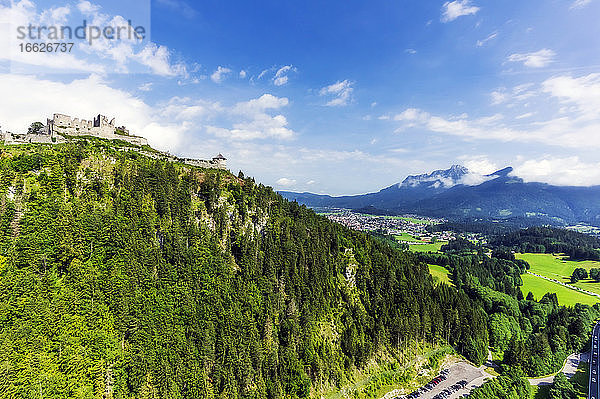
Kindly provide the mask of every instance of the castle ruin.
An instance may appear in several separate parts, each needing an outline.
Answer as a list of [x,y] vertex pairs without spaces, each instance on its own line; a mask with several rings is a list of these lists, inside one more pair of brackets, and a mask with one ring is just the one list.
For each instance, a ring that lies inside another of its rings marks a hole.
[[57,134],[61,135],[80,136],[91,136],[114,140],[117,139],[125,141],[138,146],[148,145],[147,139],[137,136],[130,135],[128,130],[124,127],[115,128],[115,118],[109,121],[107,117],[103,115],[99,115],[91,120],[72,118],[67,115],[55,113],[52,119],[47,119],[47,134],[52,136]]
[[146,138],[130,134],[125,126],[115,127],[115,119],[108,120],[104,115],[99,115],[91,120],[73,118],[65,114],[55,113],[52,119],[47,119],[47,124],[39,131],[24,133],[3,132],[0,128],[0,139],[6,145],[11,145],[32,143],[43,144],[54,144],[67,142],[74,136],[90,136],[113,140],[122,140],[139,147],[132,149],[146,156],[174,161],[204,168],[226,169],[226,159],[221,153],[209,160],[204,160],[188,158],[179,158],[163,152],[150,152],[140,148],[149,144]]

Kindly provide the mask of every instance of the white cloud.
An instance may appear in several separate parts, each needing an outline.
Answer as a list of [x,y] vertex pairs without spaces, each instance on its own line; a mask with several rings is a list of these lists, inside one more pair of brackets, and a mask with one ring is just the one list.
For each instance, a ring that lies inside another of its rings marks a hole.
[[242,115],[251,116],[264,112],[269,109],[278,109],[286,106],[289,104],[289,100],[284,97],[277,97],[270,94],[263,94],[261,97],[244,102],[237,103],[233,109],[234,113]]
[[351,100],[353,89],[353,83],[347,80],[342,81],[338,81],[335,83],[324,87],[320,89],[319,94],[322,96],[334,96],[334,98],[330,100],[325,104],[328,106],[346,106]]
[[225,138],[232,140],[248,140],[274,138],[277,139],[291,139],[296,133],[287,127],[288,123],[286,117],[280,114],[276,115],[271,115],[266,112],[268,110],[275,110],[287,106],[290,101],[286,98],[281,98],[268,94],[264,94],[260,98],[238,103],[229,110],[232,114],[244,117],[245,121],[236,121],[231,129],[224,128],[210,125],[206,127],[207,132],[218,137]]
[[277,86],[281,86],[286,84],[287,83],[289,78],[287,74],[291,71],[295,71],[295,67],[294,69],[291,65],[287,65],[282,67],[277,70],[273,79],[273,83]]
[[539,94],[535,91],[530,88],[534,85],[527,83],[529,84],[522,84],[514,87],[510,90],[504,87],[501,87],[495,90],[490,93],[491,100],[491,104],[494,105],[507,104],[508,107],[514,107],[517,103],[531,98]]
[[[96,72],[104,72],[105,68],[99,60],[82,59],[76,56],[74,52],[66,53],[50,57],[46,54],[34,52],[30,53],[15,51],[16,45],[14,41],[5,36],[0,41],[0,60],[6,60],[11,62],[11,68],[14,69],[18,66],[41,67],[50,71],[62,70]],[[33,2],[26,0],[16,2],[9,2],[10,6],[4,4],[0,2],[0,25],[12,30],[18,26],[38,25],[62,25],[68,13],[55,13],[51,9],[38,13]]]
[[217,70],[215,70],[211,76],[210,75],[212,81],[216,83],[221,83],[230,72],[231,74],[231,69],[220,66],[218,66]]
[[520,101],[528,99],[535,96],[537,93],[530,89],[535,85],[531,83],[526,83],[514,87],[512,90],[512,98]]
[[167,47],[160,45],[160,46],[153,43],[148,43],[141,51],[130,56],[133,59],[137,60],[140,64],[148,67],[156,74],[162,76],[184,76],[187,74],[185,65],[181,63],[172,63],[171,60],[170,52]]
[[516,116],[515,119],[525,119],[533,116],[535,114],[531,112],[527,112],[529,113],[526,113]]
[[40,16],[40,20],[48,24],[58,23],[62,24],[66,24],[68,17],[71,13],[71,9],[69,5],[61,7],[55,8],[51,8],[43,11]]
[[493,177],[475,173],[469,173],[465,175],[459,180],[458,184],[463,184],[468,186],[472,186],[479,185],[483,183],[492,179],[493,179]]
[[[74,72],[118,73],[149,72],[162,76],[188,76],[185,64],[173,61],[170,49],[151,42],[145,42],[135,38],[123,37],[119,40],[109,40],[101,36],[90,45],[87,41],[76,40],[71,52],[56,54],[50,57],[43,53],[30,53],[15,51],[16,45],[10,40],[0,40],[0,60],[6,60],[11,62],[12,71]],[[99,6],[88,1],[81,1],[73,8],[66,6],[38,11],[33,1],[23,0],[13,2],[9,5],[0,4],[0,25],[5,24],[12,27],[33,25],[56,26],[81,24],[82,19],[87,19],[88,25],[120,27],[129,25],[123,16],[102,14]],[[46,32],[42,32],[42,39],[46,39]]]
[[461,178],[458,184],[471,185],[478,185],[494,178],[496,176],[490,176],[491,174],[499,169],[496,163],[492,162],[484,155],[465,155],[457,157],[468,170],[468,173]]
[[455,0],[455,1],[443,3],[442,12],[441,22],[449,22],[454,20],[462,16],[473,15],[477,13],[480,9],[479,7],[471,5],[470,0]]
[[279,179],[278,178],[277,183],[279,186],[288,187],[294,186],[296,184],[296,180],[283,177]]
[[266,70],[260,71],[262,72],[258,75],[257,80],[259,80],[265,76],[269,71],[269,69],[264,69]]
[[232,129],[223,128],[212,126],[207,126],[207,132],[216,136],[233,140],[248,140],[272,138],[279,139],[291,139],[295,133],[287,127],[287,119],[282,115],[271,116],[266,114],[261,114],[256,116],[253,120],[234,124]]
[[151,144],[157,148],[175,150],[181,147],[183,134],[187,129],[186,124],[164,122],[159,116],[158,111],[130,93],[110,87],[100,76],[92,75],[83,79],[77,79],[66,83],[40,79],[30,76],[12,74],[8,75],[0,75],[0,93],[23,93],[23,95],[7,96],[0,96],[0,120],[4,130],[22,132],[33,121],[45,122],[45,118],[57,112],[80,118],[90,119],[99,113],[116,118],[117,123],[126,125],[133,134],[147,137]]
[[501,117],[493,116],[471,120],[465,114],[457,117],[447,118],[432,115],[422,110],[416,109],[408,109],[403,112],[395,116],[394,120],[403,122],[397,131],[399,131],[409,128],[419,127],[434,132],[479,139],[491,139],[503,141],[530,140],[534,138],[530,135],[526,135],[519,131],[512,130],[500,124],[494,123]]
[[[56,113],[64,113],[79,118],[90,119],[99,113],[116,118],[117,123],[127,126],[133,134],[146,137],[155,148],[195,157],[206,157],[224,151],[223,144],[227,143],[226,151],[243,158],[245,149],[253,145],[249,140],[256,139],[268,139],[283,140],[293,138],[295,134],[288,126],[286,118],[277,111],[289,104],[288,99],[266,94],[260,97],[225,107],[218,102],[186,97],[174,97],[151,106],[134,95],[123,90],[112,88],[102,77],[95,75],[65,83],[42,79],[31,76],[0,74],[0,93],[27,93],[26,95],[10,96],[0,96],[0,124],[5,131],[22,132],[34,121],[42,121]],[[248,169],[261,169],[251,165],[264,158],[265,151],[259,154],[253,154]],[[294,150],[290,148],[289,153],[294,155]],[[238,158],[238,163],[243,164],[242,159]],[[56,98],[62,99],[58,104]]]
[[[390,181],[389,171],[394,170],[401,174],[408,172],[421,172],[429,167],[425,161],[404,158],[396,154],[384,155],[357,150],[334,149],[324,148],[322,144],[315,148],[298,145],[294,142],[278,142],[273,140],[255,141],[231,141],[226,142],[226,154],[231,170],[243,170],[246,175],[260,176],[261,181],[276,185],[277,180],[283,177],[296,180],[295,191],[326,192],[333,195],[354,193],[358,191],[379,189],[394,182],[396,176]],[[207,151],[207,144],[203,141],[198,143],[189,151]],[[210,155],[222,151],[222,147],[211,146]],[[269,162],[264,161],[267,153]],[[214,141],[223,143],[223,139]]]
[[148,92],[152,90],[153,83],[152,82],[148,82],[139,86],[138,89],[141,91]]
[[399,132],[405,129],[414,127],[420,124],[425,123],[430,116],[428,113],[416,108],[409,108],[398,114],[393,117],[393,121],[399,121],[403,122],[403,126],[395,131]]
[[500,114],[477,118],[470,118],[466,115],[449,117],[437,116],[416,108],[409,108],[395,116],[394,120],[400,122],[399,131],[411,128],[421,128],[435,133],[455,135],[470,139],[512,142],[540,143],[550,146],[556,146],[564,148],[583,149],[600,148],[600,113],[600,74],[591,74],[577,78],[566,76],[556,76],[543,82],[539,91],[530,90],[529,85],[523,85],[512,90],[519,96],[536,96],[535,100],[546,106],[562,106],[562,113],[555,112],[551,118],[534,120],[523,123],[523,119],[534,115],[522,114],[517,124],[511,126],[510,121],[517,122],[515,118],[505,118]]
[[579,9],[583,8],[588,5],[593,1],[591,0],[575,0],[570,7],[572,9]]
[[406,50],[405,48],[405,53],[412,55],[416,54],[417,52],[416,50],[411,48],[407,48]]
[[587,120],[596,120],[600,119],[598,112],[600,108],[600,73],[595,73],[577,78],[569,76],[558,76],[548,79],[542,83],[542,89],[544,93],[547,93],[554,97],[559,99],[565,105],[573,106],[579,114],[579,118]]
[[273,80],[275,81],[273,81],[276,86],[280,86],[285,85],[288,81],[288,76],[281,76],[283,77],[278,77]]
[[576,156],[562,158],[558,157],[547,157],[539,159],[527,160],[514,168],[513,174],[529,182],[542,182],[557,185],[582,186],[600,185],[600,162],[585,162]]
[[182,122],[189,122],[214,118],[225,110],[220,103],[198,99],[194,100],[188,97],[176,97],[170,98],[167,102],[158,104],[159,114],[162,120],[166,120]]
[[84,0],[80,0],[78,4],[77,3],[77,7],[82,14],[91,15],[95,14],[100,10],[100,6]]
[[493,32],[484,39],[480,40],[478,40],[476,44],[478,46],[476,47],[481,47],[488,43],[490,41],[495,39],[498,35],[498,33],[497,32]]
[[544,67],[553,62],[556,54],[553,50],[547,49],[543,49],[536,52],[528,53],[519,53],[511,54],[508,58],[508,62],[523,62],[524,65],[528,67],[537,68]]
[[507,101],[508,97],[508,95],[505,90],[505,89],[494,90],[491,94],[490,93],[492,105],[498,105],[503,103]]
[[240,78],[242,79],[246,78],[247,74],[248,73],[244,70],[240,70],[239,75]]
[[477,156],[467,156],[459,157],[462,161],[463,165],[472,173],[482,175],[487,175],[492,173],[498,170],[499,168],[497,164],[491,161],[486,157],[482,155]]

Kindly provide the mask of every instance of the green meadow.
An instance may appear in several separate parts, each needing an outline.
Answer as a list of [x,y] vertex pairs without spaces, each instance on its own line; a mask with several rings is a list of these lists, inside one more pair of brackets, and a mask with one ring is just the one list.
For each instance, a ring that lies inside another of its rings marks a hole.
[[[570,277],[574,270],[579,267],[584,268],[589,271],[592,268],[600,268],[600,262],[594,261],[569,261],[562,255],[524,253],[526,254],[516,254],[517,258],[525,260],[530,264],[530,271],[534,273],[566,283],[570,283]],[[591,279],[584,279],[572,285],[586,290],[592,292],[600,294],[600,284]]]
[[419,252],[436,252],[440,250],[442,245],[448,244],[446,241],[441,241],[434,243],[419,244],[417,245],[410,243],[419,242],[423,242],[418,238],[413,236],[407,233],[403,233],[400,235],[396,235],[394,236],[396,240],[402,243],[408,243],[410,251]]
[[403,242],[418,242],[421,240],[420,239],[411,235],[407,233],[403,233],[400,235],[395,235],[396,240]]
[[446,268],[442,267],[442,266],[429,264],[429,270],[430,274],[434,277],[435,280],[445,283],[449,285],[453,285],[449,277],[449,272]]
[[411,245],[410,244],[409,249],[415,252],[438,252],[441,248],[441,246],[447,244],[447,242],[443,241],[444,242],[439,242],[435,243],[418,245]]
[[560,304],[562,305],[571,306],[580,303],[592,305],[600,301],[600,298],[585,294],[541,278],[530,274],[523,274],[522,276],[523,284],[522,291],[525,296],[528,292],[532,292],[536,300],[541,299],[545,293],[556,293]]

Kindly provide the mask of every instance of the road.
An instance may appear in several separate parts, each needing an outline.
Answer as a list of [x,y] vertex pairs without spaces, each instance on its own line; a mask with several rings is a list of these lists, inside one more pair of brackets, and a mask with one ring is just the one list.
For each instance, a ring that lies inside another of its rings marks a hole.
[[[575,353],[568,356],[563,366],[559,372],[562,372],[569,379],[574,376],[579,366],[579,362],[587,362],[589,357],[589,353]],[[546,377],[536,378],[532,378],[528,379],[529,383],[533,386],[552,385],[554,380],[555,374]]]
[[590,355],[591,359],[590,364],[589,388],[589,392],[588,399],[596,399],[600,398],[600,386],[598,380],[600,373],[600,360],[598,347],[600,338],[600,322],[594,326],[592,334],[592,349]]

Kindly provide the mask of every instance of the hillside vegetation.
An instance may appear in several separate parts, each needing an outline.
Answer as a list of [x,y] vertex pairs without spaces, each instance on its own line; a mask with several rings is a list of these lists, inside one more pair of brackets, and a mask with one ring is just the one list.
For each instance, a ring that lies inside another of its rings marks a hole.
[[[525,299],[522,292],[523,279],[527,279],[530,275],[521,275],[528,266],[526,262],[514,258],[514,254],[498,251],[493,251],[490,258],[482,250],[458,252],[454,246],[448,246],[445,253],[423,253],[418,256],[427,264],[442,266],[449,271],[452,282],[461,292],[465,292],[471,300],[483,307],[487,316],[490,348],[494,353],[505,376],[511,379],[522,374],[532,377],[546,375],[557,371],[569,354],[583,350],[589,340],[590,327],[600,314],[598,304],[592,307],[579,303],[567,303],[573,307],[559,306],[557,295],[551,291],[536,292],[539,302],[530,292]],[[585,303],[593,304],[597,301],[593,300]]]
[[546,227],[532,227],[527,229],[519,230],[496,237],[490,244],[497,247],[502,246],[510,248],[517,252],[525,253],[529,252],[538,253],[563,253],[569,256],[571,260],[600,260],[600,239],[591,236],[569,230]]
[[30,145],[0,148],[0,398],[298,398],[314,396],[348,382],[354,372],[382,352],[392,359],[416,342],[448,342],[473,361],[481,364],[488,352],[487,316],[482,306],[464,293],[442,284],[435,286],[425,263],[418,261],[415,256],[333,223],[298,204],[285,201],[271,189],[241,176],[147,158],[134,152],[122,151],[99,139],[52,146]]

